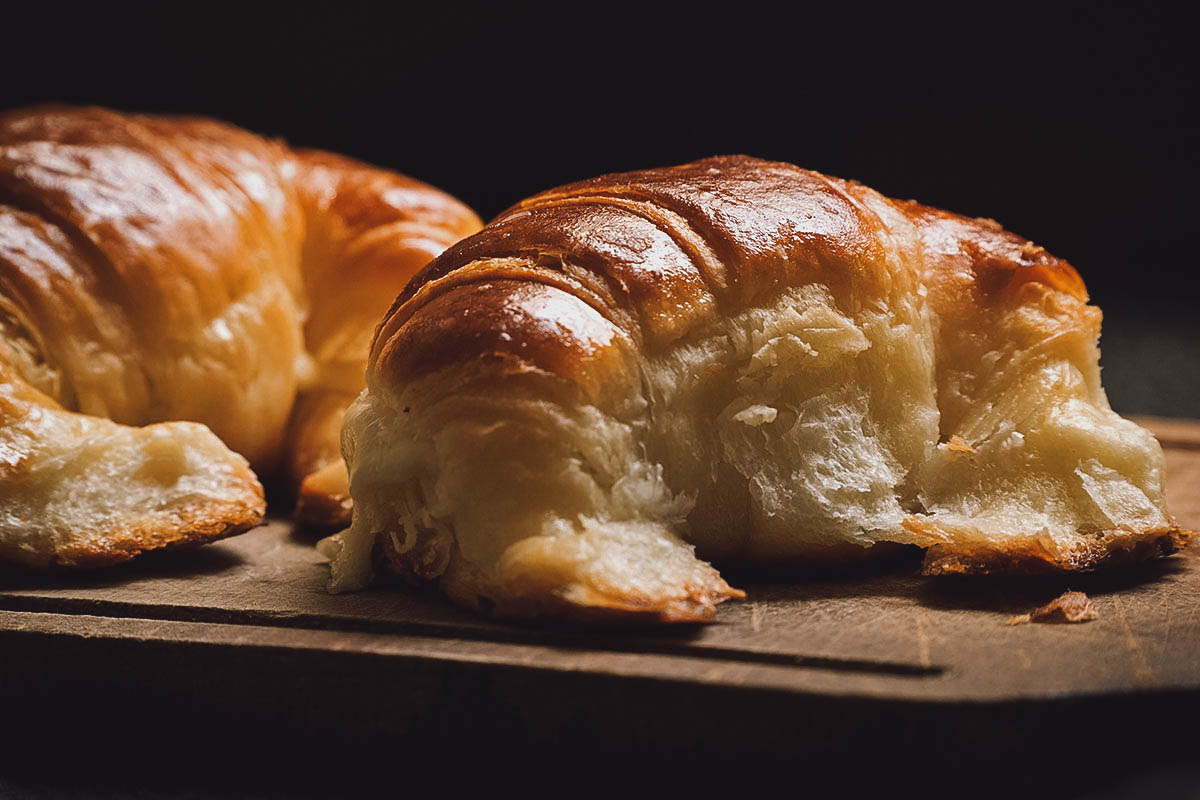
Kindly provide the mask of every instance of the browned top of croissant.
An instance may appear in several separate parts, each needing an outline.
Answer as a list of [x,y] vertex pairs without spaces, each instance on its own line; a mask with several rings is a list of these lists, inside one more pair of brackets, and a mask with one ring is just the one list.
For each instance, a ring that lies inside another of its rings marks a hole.
[[[851,310],[906,292],[923,280],[936,290],[939,310],[954,314],[956,292],[966,291],[984,302],[1014,292],[1022,282],[1041,281],[1086,302],[1087,293],[1079,274],[1067,263],[989,220],[968,218],[911,202],[890,201],[867,187],[786,164],[728,155],[679,166],[597,177],[538,194],[510,208],[479,233],[455,245],[416,276],[389,311],[373,345],[372,379],[398,383],[478,354],[517,359],[599,389],[604,386],[603,369],[589,380],[584,371],[610,347],[614,326],[648,352],[658,351],[696,328],[765,300],[784,288],[818,282],[828,285],[836,298]],[[916,227],[927,249],[955,257],[918,260],[909,244],[888,231]],[[521,310],[523,303],[555,303],[559,313],[529,315]]]

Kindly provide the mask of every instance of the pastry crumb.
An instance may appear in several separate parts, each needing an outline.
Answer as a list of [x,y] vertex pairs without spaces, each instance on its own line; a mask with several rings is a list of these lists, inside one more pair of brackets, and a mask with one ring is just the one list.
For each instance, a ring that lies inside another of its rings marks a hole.
[[1084,592],[1067,591],[1054,600],[1031,613],[1014,616],[1008,620],[1008,625],[1017,625],[1031,622],[1054,623],[1079,623],[1094,620],[1099,616],[1094,605]]
[[947,449],[954,452],[974,453],[977,451],[957,434],[950,436],[946,445]]

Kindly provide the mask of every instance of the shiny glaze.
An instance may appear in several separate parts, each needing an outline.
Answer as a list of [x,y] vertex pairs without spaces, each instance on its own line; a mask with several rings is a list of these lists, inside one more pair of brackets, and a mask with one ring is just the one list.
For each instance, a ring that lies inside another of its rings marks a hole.
[[[394,388],[429,372],[490,355],[574,381],[593,402],[600,398],[580,372],[611,350],[612,368],[626,356],[613,350],[632,346],[651,356],[714,319],[769,300],[785,288],[818,282],[828,285],[845,310],[877,305],[929,283],[940,306],[960,303],[964,292],[984,298],[1010,293],[1023,282],[1039,281],[1086,299],[1082,282],[1071,266],[987,220],[973,220],[911,202],[891,201],[866,187],[783,164],[743,156],[714,157],[681,166],[597,177],[538,194],[512,207],[477,234],[458,243],[420,272],[401,294],[380,327],[373,348],[368,380]],[[523,283],[541,283],[543,294],[565,293],[558,305],[586,304],[607,319],[611,330],[555,324],[552,313],[529,328],[517,327],[512,294]],[[436,302],[441,323],[430,323],[425,306]],[[508,339],[487,333],[504,329]]]

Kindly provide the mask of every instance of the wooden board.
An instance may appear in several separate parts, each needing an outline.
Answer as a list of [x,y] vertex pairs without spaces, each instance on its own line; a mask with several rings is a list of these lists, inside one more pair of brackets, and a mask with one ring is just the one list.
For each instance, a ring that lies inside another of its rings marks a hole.
[[[404,734],[444,727],[452,709],[472,709],[474,724],[504,724],[555,735],[584,729],[591,736],[632,736],[650,747],[670,741],[691,746],[751,726],[763,739],[740,740],[750,749],[818,735],[797,724],[795,714],[819,715],[826,738],[848,709],[898,709],[902,719],[987,708],[959,731],[991,729],[1005,713],[1027,715],[1029,707],[1092,701],[1102,706],[1136,696],[1145,709],[1160,701],[1177,708],[1200,697],[1200,548],[1135,568],[1055,578],[920,578],[914,561],[896,562],[849,575],[809,574],[784,582],[733,576],[749,599],[720,606],[716,624],[684,628],[586,629],[502,624],[462,612],[435,595],[392,586],[342,596],[326,593],[327,567],[308,539],[280,520],[260,529],[197,551],[152,554],[124,567],[82,574],[4,575],[0,584],[0,698],[19,699],[26,707],[86,703],[105,695],[121,703],[223,710],[250,724],[282,724],[305,730]],[[1200,423],[1148,419],[1167,450],[1170,509],[1184,525],[1200,529]],[[1099,620],[1078,625],[1007,624],[1012,615],[1030,611],[1069,588],[1088,592],[1099,611]],[[628,733],[630,715],[640,720],[635,733]]]

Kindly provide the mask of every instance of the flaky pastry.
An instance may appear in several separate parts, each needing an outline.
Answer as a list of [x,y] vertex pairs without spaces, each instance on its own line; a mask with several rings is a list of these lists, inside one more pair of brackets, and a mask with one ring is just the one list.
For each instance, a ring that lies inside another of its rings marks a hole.
[[1174,551],[1190,538],[1167,516],[1163,495],[1163,454],[1152,434],[1111,411],[1100,383],[1097,346],[1101,317],[1072,266],[989,220],[968,219],[785,164],[722,156],[672,168],[605,176],[542,193],[519,204],[436,259],[404,289],[380,326],[371,349],[366,390],[348,412],[342,440],[354,501],[353,526],[325,543],[335,591],[364,587],[379,561],[406,576],[432,580],[459,603],[510,615],[610,616],[689,621],[712,619],[715,604],[739,595],[709,563],[767,565],[860,558],[892,542],[926,548],[925,571],[930,574],[1084,569]]

